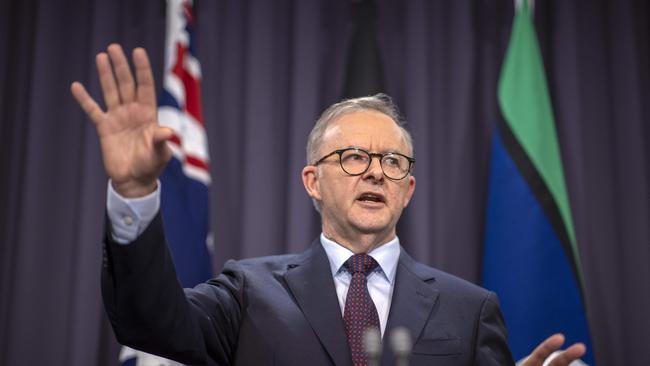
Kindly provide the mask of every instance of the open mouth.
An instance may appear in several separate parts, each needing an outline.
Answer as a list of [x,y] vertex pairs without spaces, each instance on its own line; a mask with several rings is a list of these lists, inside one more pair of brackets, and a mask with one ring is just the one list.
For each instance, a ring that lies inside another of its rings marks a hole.
[[358,196],[357,199],[358,201],[365,202],[383,203],[385,202],[385,198],[382,194],[370,192],[365,192]]

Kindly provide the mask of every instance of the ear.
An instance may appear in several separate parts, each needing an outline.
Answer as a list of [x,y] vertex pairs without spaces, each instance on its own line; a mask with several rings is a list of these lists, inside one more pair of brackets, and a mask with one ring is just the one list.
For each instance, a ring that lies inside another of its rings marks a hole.
[[416,184],[416,180],[414,176],[410,175],[409,174],[408,181],[408,192],[407,192],[403,206],[405,208],[407,207],[414,193]]
[[308,195],[312,198],[318,201],[321,201],[321,196],[319,184],[318,173],[318,167],[312,165],[308,165],[303,168],[302,173],[302,179],[304,187]]

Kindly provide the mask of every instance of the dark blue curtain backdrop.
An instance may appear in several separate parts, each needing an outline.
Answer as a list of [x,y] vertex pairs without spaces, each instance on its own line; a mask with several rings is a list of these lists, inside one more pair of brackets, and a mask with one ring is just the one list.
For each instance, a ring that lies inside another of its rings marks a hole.
[[[112,42],[148,48],[160,83],[166,7],[163,0],[68,1],[2,0],[0,10],[0,365],[114,365],[118,350],[102,309],[99,289],[100,249],[106,186],[95,130],[69,95],[70,81],[79,80],[100,96],[93,56]],[[645,365],[650,357],[647,341],[650,330],[650,88],[649,61],[650,9],[646,0],[536,0],[535,18],[550,84],[586,282],[586,296],[597,359],[600,365]],[[343,94],[347,50],[351,29],[348,0],[198,0],[198,51],[203,67],[203,92],[212,163],[211,203],[217,271],[226,259],[300,251],[319,233],[318,219],[300,183],[306,137],[319,112]],[[512,0],[382,0],[378,2],[376,25],[386,92],[394,96],[407,118],[416,143],[416,194],[398,229],[403,244],[417,259],[475,282],[479,280],[490,139],[497,115],[495,92],[499,70],[509,34],[513,12]]]

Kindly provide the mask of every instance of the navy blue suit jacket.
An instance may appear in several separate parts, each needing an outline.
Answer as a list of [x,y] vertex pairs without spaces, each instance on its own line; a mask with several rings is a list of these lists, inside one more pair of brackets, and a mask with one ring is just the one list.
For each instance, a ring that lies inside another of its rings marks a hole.
[[[177,280],[171,257],[165,242],[160,215],[158,215],[141,236],[129,245],[120,245],[112,241],[107,233],[104,245],[104,268],[102,272],[102,289],[105,307],[119,343],[189,364],[212,365],[326,365],[351,366],[351,360],[340,309],[327,256],[318,240],[303,254],[274,256],[227,262],[220,276],[192,289],[182,289]],[[451,275],[416,262],[402,249],[397,268],[394,291],[386,331],[387,336],[395,326],[406,326],[414,337],[411,365],[514,365],[506,340],[506,331],[495,294]],[[394,361],[386,345],[382,365],[391,365]]]

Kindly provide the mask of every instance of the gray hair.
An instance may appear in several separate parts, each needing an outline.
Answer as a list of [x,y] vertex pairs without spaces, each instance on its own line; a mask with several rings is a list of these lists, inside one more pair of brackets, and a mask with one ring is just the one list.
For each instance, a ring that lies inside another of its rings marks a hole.
[[312,164],[317,160],[323,136],[329,125],[338,118],[346,114],[354,112],[367,110],[380,112],[391,118],[399,128],[406,142],[408,150],[408,154],[413,155],[413,144],[411,135],[404,127],[406,121],[401,117],[398,107],[393,102],[391,97],[383,93],[375,94],[375,95],[351,99],[347,99],[330,106],[322,113],[309,135],[306,150],[306,154],[307,164]]
[[[318,156],[323,136],[329,125],[338,118],[346,114],[359,111],[375,111],[385,114],[393,120],[400,130],[406,142],[408,150],[407,154],[413,156],[413,143],[411,135],[405,128],[406,121],[401,117],[398,107],[387,94],[380,93],[371,96],[349,99],[344,100],[330,106],[322,113],[309,135],[306,150],[306,154],[307,164],[314,164],[319,157]],[[316,210],[320,213],[320,204],[315,199],[311,199]]]

